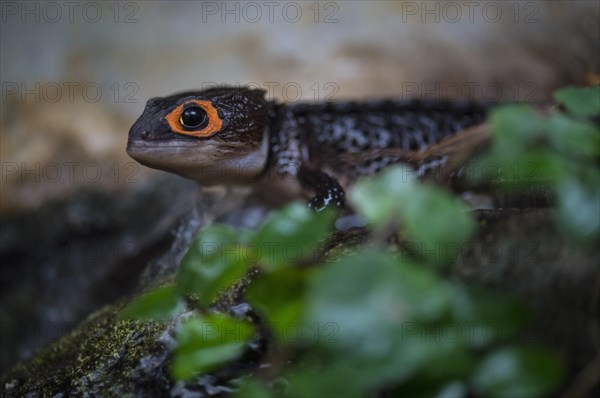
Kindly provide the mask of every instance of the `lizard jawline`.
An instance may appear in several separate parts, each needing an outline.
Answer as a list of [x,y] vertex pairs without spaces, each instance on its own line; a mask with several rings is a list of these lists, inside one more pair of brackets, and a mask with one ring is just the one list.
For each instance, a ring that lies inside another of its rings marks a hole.
[[247,148],[243,143],[203,142],[196,144],[185,142],[178,144],[173,142],[155,143],[151,144],[135,142],[128,142],[127,153],[135,160],[148,167],[171,172],[196,181],[205,186],[230,183],[235,184],[247,183],[261,175],[266,165],[268,155],[269,133],[265,130],[260,147],[252,150]]

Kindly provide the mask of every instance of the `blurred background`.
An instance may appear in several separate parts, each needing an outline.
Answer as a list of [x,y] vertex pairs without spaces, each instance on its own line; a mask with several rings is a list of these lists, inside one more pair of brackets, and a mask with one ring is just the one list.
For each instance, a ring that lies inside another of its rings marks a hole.
[[218,85],[249,85],[265,89],[270,99],[292,102],[392,97],[540,103],[551,101],[552,90],[568,85],[598,84],[600,65],[600,2],[580,1],[482,1],[472,2],[404,1],[280,1],[26,2],[1,2],[0,67],[2,90],[0,133],[1,180],[0,185],[0,271],[1,371],[62,334],[93,310],[129,291],[146,263],[171,244],[171,230],[194,203],[194,184],[158,171],[146,169],[127,157],[125,150],[128,129],[142,112],[147,98]]

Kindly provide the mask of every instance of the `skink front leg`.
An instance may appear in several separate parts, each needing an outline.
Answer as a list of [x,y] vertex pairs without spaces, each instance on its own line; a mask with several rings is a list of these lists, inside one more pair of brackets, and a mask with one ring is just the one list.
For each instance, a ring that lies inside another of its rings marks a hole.
[[301,167],[298,173],[298,180],[303,188],[314,191],[315,195],[308,203],[308,207],[318,212],[328,207],[344,208],[345,204],[345,192],[336,179],[321,171],[309,169]]

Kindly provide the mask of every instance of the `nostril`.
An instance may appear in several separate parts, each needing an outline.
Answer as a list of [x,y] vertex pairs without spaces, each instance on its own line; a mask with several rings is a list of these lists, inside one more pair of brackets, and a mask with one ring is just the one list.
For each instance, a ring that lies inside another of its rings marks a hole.
[[151,136],[151,132],[146,130],[141,133],[141,138],[144,139],[149,139]]

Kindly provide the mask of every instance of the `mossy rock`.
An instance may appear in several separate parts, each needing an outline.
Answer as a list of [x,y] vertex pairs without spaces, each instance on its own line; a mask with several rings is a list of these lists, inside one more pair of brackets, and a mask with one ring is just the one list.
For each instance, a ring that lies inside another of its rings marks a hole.
[[160,393],[162,389],[159,382],[167,376],[166,360],[170,346],[173,342],[169,332],[173,330],[173,322],[146,322],[120,319],[118,313],[124,304],[120,303],[105,308],[93,314],[74,330],[46,349],[38,356],[26,364],[19,364],[3,377],[4,393],[8,396],[38,396],[42,397],[71,395],[76,396],[131,396]]

